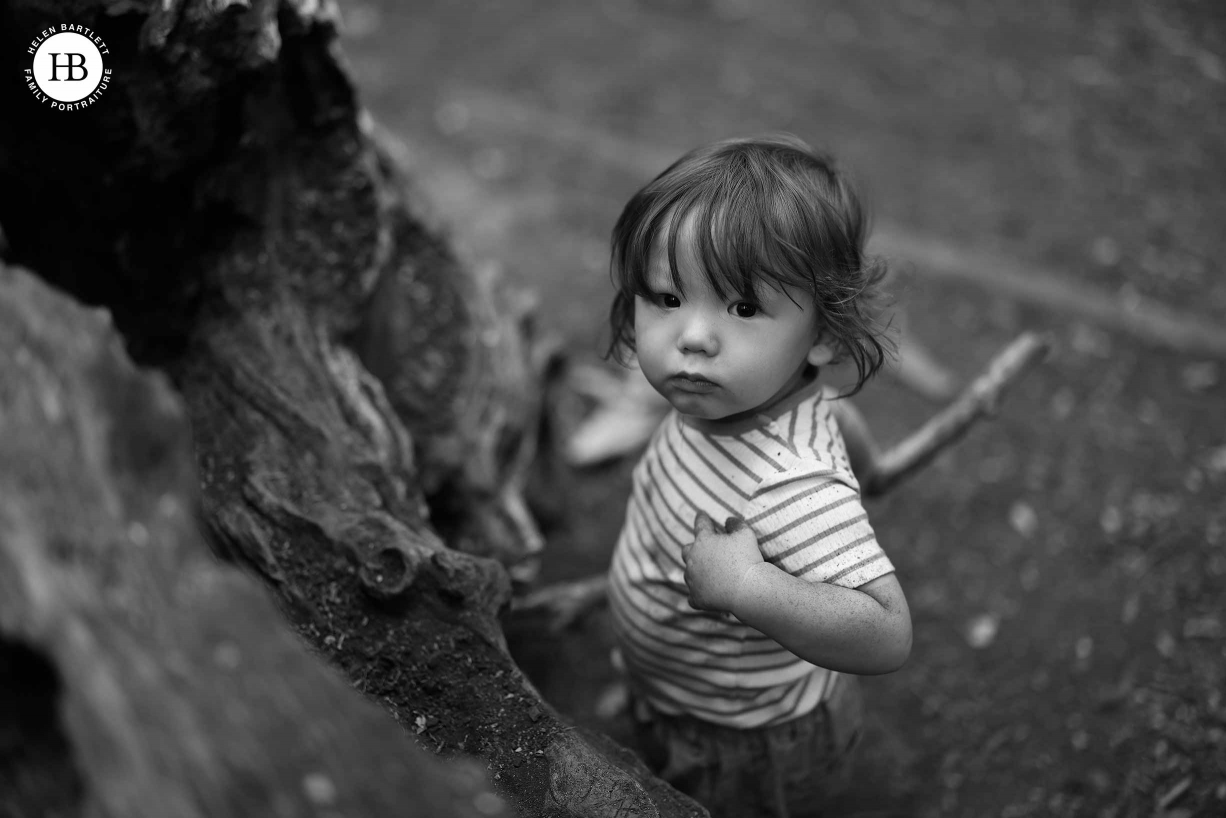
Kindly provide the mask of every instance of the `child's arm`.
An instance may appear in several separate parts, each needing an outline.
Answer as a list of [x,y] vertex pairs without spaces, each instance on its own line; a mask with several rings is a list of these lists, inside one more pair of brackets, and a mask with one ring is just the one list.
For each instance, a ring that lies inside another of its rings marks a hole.
[[894,672],[909,656],[912,638],[911,621],[907,603],[893,572],[852,589],[827,583],[810,583],[764,561],[752,530],[739,520],[730,520],[729,533],[721,533],[709,517],[700,513],[695,525],[696,539],[684,552],[691,604],[697,609],[726,611],[772,638],[804,660],[832,670],[867,675]]
[[912,640],[911,622],[907,603],[894,572],[852,589],[826,583],[811,583],[791,575],[765,561],[749,569],[741,585],[732,613],[741,621],[763,632],[806,661],[832,670],[863,675],[890,673],[900,668],[909,656]]

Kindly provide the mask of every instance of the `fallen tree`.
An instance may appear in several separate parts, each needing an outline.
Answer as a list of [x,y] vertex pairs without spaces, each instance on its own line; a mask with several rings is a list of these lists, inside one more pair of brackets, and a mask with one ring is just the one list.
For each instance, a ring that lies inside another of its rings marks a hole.
[[[241,3],[98,1],[72,4],[73,21],[105,36],[116,78],[103,101],[66,119],[3,86],[0,98],[12,115],[0,130],[0,214],[11,257],[83,303],[106,307],[131,359],[165,372],[184,402],[190,426],[203,531],[214,550],[259,575],[294,628],[357,689],[381,703],[420,744],[442,755],[480,757],[497,792],[525,816],[672,816],[705,814],[605,738],[575,730],[542,701],[507,653],[497,616],[511,598],[506,564],[520,563],[540,546],[518,491],[533,448],[540,393],[528,328],[497,284],[458,261],[376,139],[338,59],[334,7],[303,0]],[[107,751],[71,725],[53,744],[87,803],[112,814],[194,814],[130,809],[132,804],[197,804],[201,814],[324,814],[353,792],[366,792],[353,814],[383,814],[396,802],[432,816],[460,792],[459,815],[499,810],[479,783],[458,772],[437,776],[431,796],[432,767],[399,749],[371,713],[348,700],[284,640],[251,590],[194,553],[190,521],[163,522],[143,498],[165,496],[184,506],[191,489],[165,452],[187,433],[156,429],[169,393],[122,372],[121,363],[72,370],[72,356],[107,340],[94,319],[55,305],[7,342],[14,355],[48,333],[64,350],[39,353],[44,371],[64,374],[59,417],[47,406],[23,409],[40,423],[73,422],[72,451],[42,467],[39,449],[19,448],[1,462],[5,483],[34,488],[6,495],[3,557],[15,567],[0,624],[11,673],[59,680],[83,720],[106,720],[130,764],[106,767]],[[82,637],[71,617],[98,623],[91,661],[110,668],[140,717],[78,688],[81,656],[64,645]],[[24,53],[25,37],[62,21],[56,3],[27,0],[0,9],[5,61]],[[71,473],[71,457],[98,457],[96,428],[124,427],[121,454],[137,465]],[[222,632],[234,649],[213,646],[212,663],[242,667],[236,687],[199,668],[211,655],[172,644]],[[294,778],[274,763],[307,747],[341,760],[316,777]],[[20,364],[6,374],[6,397],[14,406],[40,387]],[[12,315],[22,315],[38,291],[6,271]],[[40,565],[57,559],[56,525],[67,526],[71,580]],[[55,429],[8,421],[3,437],[56,439]],[[92,559],[122,522],[130,536],[109,563]],[[110,591],[151,600],[139,628]],[[236,741],[247,749],[223,776],[203,760],[227,755]],[[188,678],[162,712],[158,690],[180,676]],[[127,489],[118,508],[102,488],[112,477]],[[141,579],[109,584],[110,563]],[[196,579],[201,583],[191,605],[180,597]],[[296,707],[274,707],[291,687]],[[177,730],[184,718],[209,729]],[[242,712],[271,725],[257,730]]]

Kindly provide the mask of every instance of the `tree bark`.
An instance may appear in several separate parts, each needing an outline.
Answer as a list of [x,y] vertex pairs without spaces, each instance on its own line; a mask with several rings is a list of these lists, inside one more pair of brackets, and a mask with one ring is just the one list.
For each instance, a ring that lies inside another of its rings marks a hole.
[[331,670],[286,626],[267,594],[252,578],[212,558],[192,521],[195,479],[184,407],[163,376],[138,372],[127,358],[105,311],[87,311],[22,270],[0,265],[0,691],[0,815],[202,817],[215,816],[467,816],[510,815],[476,762],[442,762],[412,745],[393,721]]
[[[422,744],[444,755],[469,754],[484,758],[497,790],[524,815],[597,816],[701,815],[704,811],[647,773],[629,752],[569,727],[538,695],[509,657],[497,617],[511,596],[507,570],[540,547],[518,490],[533,448],[540,396],[527,324],[494,282],[457,260],[377,141],[338,59],[334,6],[301,0],[216,3],[99,0],[72,4],[72,21],[104,36],[116,75],[105,97],[83,112],[50,112],[4,86],[0,99],[14,115],[0,127],[0,216],[14,258],[82,301],[108,308],[133,360],[165,370],[185,401],[195,452],[202,524],[213,548],[261,575],[290,621],[355,687],[381,702]],[[0,9],[6,61],[24,53],[25,38],[61,21],[61,10],[46,0],[24,0]],[[224,595],[167,619],[166,629],[223,627],[209,617],[232,611]],[[346,722],[348,712],[314,699],[295,712],[309,723]],[[98,661],[131,662],[155,676],[169,672],[156,649],[141,659],[103,652]],[[56,510],[19,504],[13,513],[37,526]],[[391,775],[379,797],[422,798]],[[265,753],[297,752],[280,734],[265,737]],[[284,665],[253,675],[276,691]],[[281,791],[256,768],[247,772],[252,787]],[[135,419],[152,410],[140,398],[124,398]],[[147,588],[184,580],[173,571],[138,587]],[[250,601],[252,622],[269,618]],[[230,793],[232,779],[207,783]],[[189,742],[182,753],[209,752]],[[84,424],[104,422],[83,410]],[[47,317],[71,325],[76,315]],[[65,680],[74,668],[55,664]]]

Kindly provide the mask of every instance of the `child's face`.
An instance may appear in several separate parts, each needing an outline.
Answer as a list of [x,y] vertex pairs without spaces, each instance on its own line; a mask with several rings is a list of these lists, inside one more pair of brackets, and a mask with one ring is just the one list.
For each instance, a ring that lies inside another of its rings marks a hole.
[[646,378],[680,413],[707,420],[737,419],[760,411],[802,386],[805,364],[824,365],[834,356],[831,348],[822,342],[808,293],[790,288],[786,292],[762,285],[755,303],[744,301],[734,293],[728,302],[716,296],[692,250],[687,222],[678,235],[677,266],[685,291],[684,298],[672,284],[666,250],[659,245],[652,254],[647,278],[652,296],[635,298],[635,342],[639,363]]

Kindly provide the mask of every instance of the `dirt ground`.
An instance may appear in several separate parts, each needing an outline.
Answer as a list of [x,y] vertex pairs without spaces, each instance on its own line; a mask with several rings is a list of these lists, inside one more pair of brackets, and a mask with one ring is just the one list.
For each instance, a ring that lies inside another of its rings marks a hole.
[[[345,50],[366,102],[381,123],[408,141],[422,186],[471,258],[496,262],[539,298],[541,323],[581,359],[597,361],[608,300],[605,241],[625,197],[685,149],[724,136],[785,129],[831,149],[864,184],[891,260],[902,274],[896,293],[918,341],[963,380],[1022,329],[1050,330],[1057,343],[1051,359],[1012,393],[1000,417],[869,510],[911,602],[916,636],[911,662],[896,674],[864,680],[872,720],[854,791],[841,803],[846,815],[1191,816],[1226,814],[1226,391],[1221,330],[1226,309],[1226,191],[1226,6],[1210,2],[989,2],[913,0],[869,4],[703,0],[587,2],[344,2]],[[630,463],[570,475],[538,503],[549,541],[544,580],[603,571],[621,520]],[[600,613],[558,638],[512,622],[516,655],[552,703],[581,723],[624,737],[625,724],[596,715],[599,698],[612,681],[607,621]],[[886,375],[857,400],[884,441],[897,440],[936,408]],[[1202,345],[1171,350],[1144,330],[1155,304],[1183,327],[1207,327]],[[953,280],[922,260],[921,246],[969,261],[970,274]],[[1014,287],[1003,287],[994,272],[1015,269]]]

